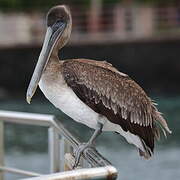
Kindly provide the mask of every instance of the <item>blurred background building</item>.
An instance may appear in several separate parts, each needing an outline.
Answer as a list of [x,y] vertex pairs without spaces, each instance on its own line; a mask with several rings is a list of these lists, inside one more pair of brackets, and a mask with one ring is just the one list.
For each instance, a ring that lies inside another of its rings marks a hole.
[[115,43],[125,41],[149,40],[179,38],[180,34],[180,4],[178,0],[111,0],[68,0],[64,1],[56,0],[53,1],[49,0],[45,1],[39,0],[33,0],[28,2],[21,0],[1,0],[0,5],[1,9],[0,22],[0,46],[30,45],[41,44],[43,38],[45,18],[44,17],[44,13],[53,5],[61,3],[62,4],[64,3],[69,5],[71,9],[73,18],[73,32],[71,40],[71,43],[99,43],[110,42]]
[[[36,93],[31,105],[27,105],[25,101],[25,95],[28,84],[39,55],[45,32],[45,17],[48,10],[53,6],[59,4],[68,4],[71,10],[73,21],[73,27],[71,39],[68,45],[61,51],[59,55],[61,59],[76,58],[85,58],[101,60],[105,60],[111,63],[121,71],[128,74],[145,89],[146,92],[159,104],[159,108],[163,113],[174,133],[166,140],[161,142],[156,151],[155,158],[151,161],[145,162],[139,159],[134,149],[130,146],[126,145],[120,137],[110,134],[106,134],[102,137],[107,144],[99,141],[99,150],[120,170],[120,179],[129,180],[142,179],[146,176],[146,180],[158,179],[160,180],[179,179],[180,175],[180,160],[179,156],[180,150],[180,145],[179,141],[180,133],[179,119],[180,115],[180,9],[180,0],[28,0],[0,0],[0,109],[44,113],[52,113],[58,116],[72,129],[76,125],[70,121],[68,117],[56,109],[45,99],[40,91]],[[6,148],[9,152],[6,157],[8,163],[20,166],[29,169],[38,168],[43,173],[47,170],[46,157],[47,136],[43,129],[37,129],[33,127],[22,127],[7,125],[7,131],[5,132],[6,144]],[[74,130],[82,139],[85,133],[90,132],[88,128],[78,125],[79,129]],[[18,162],[16,164],[12,158],[14,151]],[[10,179],[17,179],[21,177],[6,176]],[[28,161],[32,163],[24,165],[23,161]],[[35,153],[35,158],[30,154]],[[116,138],[116,142],[111,140]]]

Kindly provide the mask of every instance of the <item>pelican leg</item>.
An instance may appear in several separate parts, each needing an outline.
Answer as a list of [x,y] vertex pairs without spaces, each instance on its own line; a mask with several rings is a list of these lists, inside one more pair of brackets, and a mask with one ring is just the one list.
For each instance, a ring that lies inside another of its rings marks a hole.
[[84,143],[80,144],[78,148],[75,153],[75,163],[73,167],[73,169],[77,167],[79,163],[81,155],[87,150],[90,148],[95,148],[95,141],[97,138],[102,132],[103,124],[99,123],[98,124],[98,125],[95,131],[87,143]]

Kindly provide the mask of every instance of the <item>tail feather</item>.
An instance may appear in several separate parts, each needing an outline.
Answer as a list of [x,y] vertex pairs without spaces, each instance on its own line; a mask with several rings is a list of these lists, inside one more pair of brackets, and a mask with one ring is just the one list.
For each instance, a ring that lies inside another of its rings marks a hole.
[[[161,113],[157,110],[157,108],[153,105],[154,112],[153,114],[154,124],[153,129],[153,133],[154,139],[159,140],[160,140],[160,130],[162,131],[165,137],[167,137],[166,133],[168,132],[170,135],[172,132],[169,128],[166,121],[163,117]],[[153,154],[153,149],[147,146],[146,142],[143,142],[145,141],[141,139],[143,147],[143,150],[138,148],[139,150],[139,155],[144,157],[145,159],[149,159]]]
[[[170,135],[172,132],[169,128],[166,121],[165,120],[162,116],[160,112],[156,112],[158,113],[158,116],[157,120],[160,124],[160,127],[165,131],[162,131],[166,134],[165,129]],[[165,136],[166,136],[167,135],[165,135]]]
[[[163,118],[162,113],[161,114],[153,104],[153,109],[155,110],[154,117],[155,121],[162,131],[165,137],[167,137],[166,133],[167,131],[170,135],[172,132],[169,128],[165,119]],[[158,129],[156,129],[155,133],[161,134],[158,132]],[[155,135],[156,137],[156,134]]]

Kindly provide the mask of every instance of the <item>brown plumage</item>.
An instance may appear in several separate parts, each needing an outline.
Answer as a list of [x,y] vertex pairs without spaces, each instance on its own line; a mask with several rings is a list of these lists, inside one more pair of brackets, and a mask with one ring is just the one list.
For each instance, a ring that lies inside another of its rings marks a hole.
[[146,154],[140,151],[140,155],[144,155],[147,159],[153,151],[154,147],[154,139],[159,137],[159,126],[156,125],[159,124],[165,135],[165,130],[171,134],[166,122],[161,115],[151,100],[146,94],[142,88],[126,74],[120,72],[110,64],[106,62],[97,61],[84,59],[76,59],[64,61],[62,68],[63,68],[62,72],[65,80],[69,87],[72,88],[76,95],[86,104],[96,112],[103,115],[107,117],[107,119],[113,123],[120,125],[124,131],[129,131],[134,134],[139,136],[141,138],[147,152]]

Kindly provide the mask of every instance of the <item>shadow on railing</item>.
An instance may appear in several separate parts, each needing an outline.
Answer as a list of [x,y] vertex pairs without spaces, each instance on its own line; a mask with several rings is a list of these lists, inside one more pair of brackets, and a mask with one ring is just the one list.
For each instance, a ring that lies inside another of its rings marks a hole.
[[[0,111],[0,180],[3,180],[3,173],[6,172],[15,173],[32,177],[27,180],[33,179],[31,180],[39,180],[46,179],[51,180],[56,179],[60,180],[76,178],[77,179],[92,179],[116,179],[117,175],[117,170],[112,166],[110,162],[103,157],[94,149],[90,149],[85,153],[81,159],[78,169],[72,170],[74,162],[74,151],[76,150],[80,143],[67,129],[65,129],[63,125],[52,115],[36,114],[20,112]],[[50,160],[50,174],[44,175],[37,173],[9,167],[4,166],[4,140],[3,136],[4,132],[4,122],[31,125],[48,127],[48,144]]]

